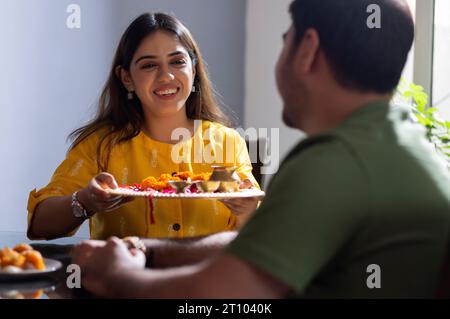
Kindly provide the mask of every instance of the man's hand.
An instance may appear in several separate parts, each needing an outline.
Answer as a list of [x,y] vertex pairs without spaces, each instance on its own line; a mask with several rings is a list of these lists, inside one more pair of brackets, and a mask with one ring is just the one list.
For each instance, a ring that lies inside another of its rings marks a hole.
[[[73,260],[80,265],[82,272],[82,278],[83,286],[89,291],[97,296],[115,298],[170,298],[174,299],[201,298],[235,299],[240,298],[279,298],[288,295],[290,288],[276,279],[248,263],[236,257],[222,253],[208,262],[198,264],[167,269],[144,269],[145,258],[141,251],[129,251],[124,243],[115,237],[106,242],[98,241],[86,241],[75,247],[73,256]],[[219,237],[212,235],[219,244]],[[231,232],[225,236],[232,237]]]
[[139,270],[144,269],[146,259],[142,251],[134,249],[128,250],[126,244],[115,236],[105,242],[101,241],[85,241],[75,247],[72,254],[74,263],[80,266],[82,273],[82,283],[85,288],[91,292],[98,295],[107,296],[108,294],[107,284],[115,278],[120,279],[115,275],[128,271]]

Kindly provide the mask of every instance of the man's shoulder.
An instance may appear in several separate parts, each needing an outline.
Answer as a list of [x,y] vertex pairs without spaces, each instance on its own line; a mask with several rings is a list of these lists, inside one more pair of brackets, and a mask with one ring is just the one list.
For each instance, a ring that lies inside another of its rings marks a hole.
[[282,163],[278,172],[274,178],[270,188],[273,190],[277,189],[296,188],[303,188],[308,190],[308,192],[320,191],[324,189],[323,184],[332,189],[340,188],[344,185],[353,191],[358,192],[365,190],[366,179],[366,174],[363,166],[357,157],[351,146],[337,136],[332,135],[322,136],[307,139],[298,144],[291,152]]
[[354,150],[351,144],[337,134],[323,134],[318,136],[307,138],[296,145],[287,156],[283,162],[282,167],[286,166],[291,168],[296,167],[301,168],[306,165],[307,167],[322,165],[339,165],[340,161],[356,160]]

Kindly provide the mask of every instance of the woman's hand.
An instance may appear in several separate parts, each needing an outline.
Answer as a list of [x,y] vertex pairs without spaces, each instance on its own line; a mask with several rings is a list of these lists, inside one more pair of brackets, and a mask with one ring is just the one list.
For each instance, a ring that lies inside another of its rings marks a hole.
[[[256,209],[260,198],[256,198],[244,198],[228,199],[220,200],[228,209],[230,209],[233,214],[237,216],[246,215],[253,213]],[[252,189],[255,187],[249,179],[242,180],[239,189]]]
[[[258,206],[260,198],[253,197],[251,198],[247,198],[225,199],[220,201],[237,217],[237,224],[238,228],[245,224],[252,215]],[[242,180],[239,189],[252,189],[255,187],[249,179]]]
[[91,211],[100,212],[98,211],[105,212],[112,211],[129,202],[134,199],[131,197],[126,197],[119,195],[112,195],[107,192],[108,189],[115,189],[119,187],[113,175],[106,173],[101,173],[92,179],[87,187],[78,193],[78,198],[82,205],[87,209]]
[[258,202],[258,198],[238,198],[234,199],[226,199],[220,201],[235,215],[238,216],[251,214],[256,210]]
[[253,214],[257,207],[258,203],[258,198],[237,198],[235,199],[226,199],[221,201],[237,218],[237,222],[236,226],[239,230],[249,219]]

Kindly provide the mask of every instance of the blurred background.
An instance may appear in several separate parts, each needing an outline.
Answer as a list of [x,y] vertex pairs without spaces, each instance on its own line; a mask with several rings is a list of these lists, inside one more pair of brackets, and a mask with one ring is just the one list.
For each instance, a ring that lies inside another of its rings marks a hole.
[[[97,100],[108,73],[116,46],[122,33],[135,16],[147,11],[162,11],[174,14],[192,31],[208,64],[211,77],[222,100],[242,128],[280,128],[279,148],[280,160],[303,135],[285,127],[281,120],[281,101],[276,90],[274,67],[282,46],[282,35],[291,23],[287,8],[292,0],[40,0],[2,0],[0,14],[0,37],[2,44],[0,55],[0,145],[3,153],[0,159],[2,189],[0,193],[0,231],[24,233],[26,229],[28,193],[33,189],[45,186],[56,168],[64,158],[69,145],[66,138],[70,132],[91,118],[95,110]],[[416,42],[404,73],[405,78],[423,86],[445,119],[450,119],[450,0],[407,0],[415,16],[417,27]],[[70,15],[66,10],[71,3],[81,7],[81,29],[69,29],[65,22]],[[87,224],[75,236],[88,237]]]

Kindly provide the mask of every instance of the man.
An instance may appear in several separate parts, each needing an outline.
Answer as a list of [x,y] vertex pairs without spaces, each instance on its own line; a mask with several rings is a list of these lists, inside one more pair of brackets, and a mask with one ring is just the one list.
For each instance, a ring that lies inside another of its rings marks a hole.
[[[266,198],[240,234],[224,249],[210,249],[208,253],[217,252],[214,257],[198,264],[165,269],[144,270],[145,258],[141,252],[128,249],[120,240],[112,238],[105,244],[90,242],[80,245],[75,251],[74,261],[81,265],[85,287],[94,293],[105,297],[210,298],[352,297],[432,297],[436,288],[447,240],[450,210],[449,173],[424,138],[424,131],[409,121],[408,110],[388,105],[405,64],[414,36],[413,20],[404,0],[295,0],[290,7],[293,23],[285,37],[285,43],[276,70],[277,85],[284,102],[283,116],[285,123],[310,135],[294,148],[283,162],[268,191]],[[177,256],[206,254],[208,238],[195,242],[194,246],[173,245]],[[381,28],[371,28],[368,23],[368,6],[376,3],[381,10]]]

